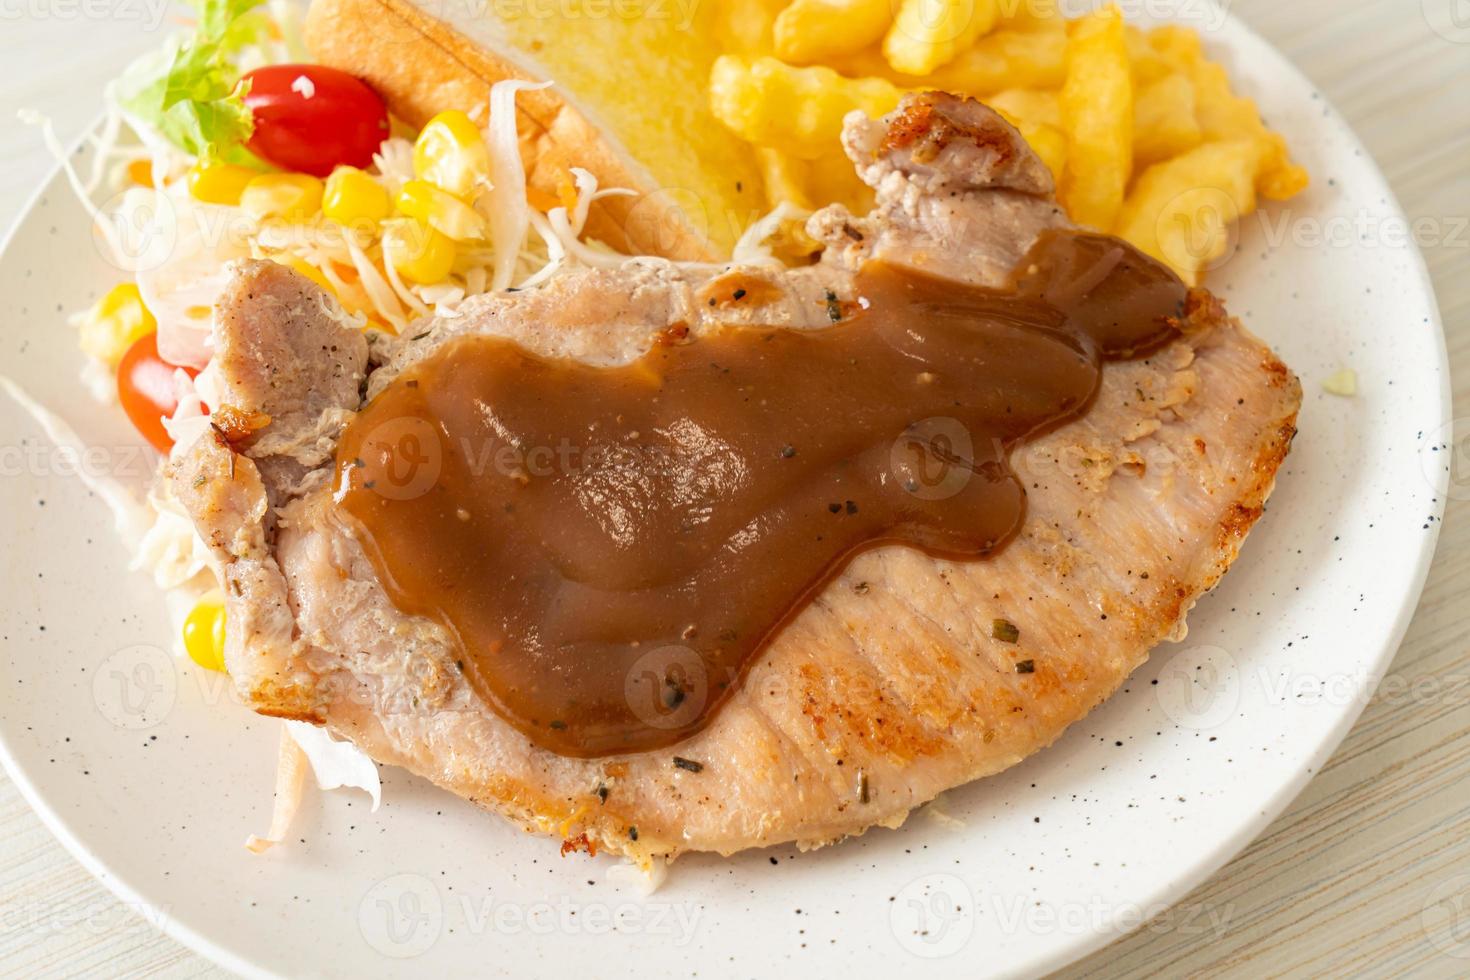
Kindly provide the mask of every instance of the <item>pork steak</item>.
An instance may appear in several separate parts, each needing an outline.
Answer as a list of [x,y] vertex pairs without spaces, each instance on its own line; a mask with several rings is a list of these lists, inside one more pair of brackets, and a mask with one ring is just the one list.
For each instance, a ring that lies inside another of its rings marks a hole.
[[829,327],[833,299],[850,299],[853,271],[872,257],[983,285],[1000,285],[1042,230],[1066,226],[1049,173],[1009,125],[977,102],[931,95],[911,98],[885,121],[849,116],[843,144],[878,202],[865,217],[832,207],[811,217],[807,230],[827,247],[813,267],[688,265],[640,257],[613,269],[569,269],[536,289],[472,298],[458,312],[369,345],[325,293],[280,264],[243,263],[217,306],[215,337],[224,397],[215,428],[174,464],[171,483],[214,555],[227,600],[227,667],[241,694],[257,712],[321,723],[381,762],[402,766],[525,826],[649,862],[688,851],[728,852],[791,841],[812,847],[902,819],[946,789],[1007,768],[1048,744],[1115,690],[1161,640],[1181,637],[1187,610],[1225,572],[1261,511],[1292,437],[1301,391],[1292,373],[1206,293],[1193,292],[1180,337],[1146,358],[1107,364],[1098,398],[1087,414],[1021,447],[1011,461],[1029,491],[1025,527],[1007,547],[985,561],[951,562],[897,546],[863,552],[778,633],[706,729],[671,749],[598,759],[565,758],[537,747],[481,703],[457,668],[454,641],[434,622],[401,614],[388,599],[350,522],[335,508],[330,488],[334,442],[355,411],[406,367],[463,333],[499,334],[539,354],[613,365],[635,359],[671,324],[687,325],[692,337],[729,323]]

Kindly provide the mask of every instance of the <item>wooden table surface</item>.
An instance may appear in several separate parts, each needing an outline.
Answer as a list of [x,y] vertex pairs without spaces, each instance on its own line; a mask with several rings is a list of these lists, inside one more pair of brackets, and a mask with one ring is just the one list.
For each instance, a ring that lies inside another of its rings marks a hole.
[[[1238,858],[1184,901],[1228,923],[1221,935],[1202,936],[1183,915],[1134,933],[1062,974],[1066,976],[1333,974],[1463,976],[1470,973],[1470,524],[1470,460],[1462,451],[1456,476],[1460,500],[1450,500],[1438,551],[1419,610],[1390,672],[1396,682],[1370,704],[1343,746],[1282,817]],[[1287,54],[1346,116],[1384,170],[1408,215],[1452,226],[1470,214],[1470,3],[1465,0],[1235,0],[1230,9]],[[189,976],[221,972],[124,908],[65,852],[0,773],[0,969],[5,975],[150,974]],[[0,0],[0,227],[8,227],[52,165],[35,132],[16,123],[16,110],[31,107],[52,116],[64,141],[79,135],[97,111],[97,93],[130,57],[154,44],[168,26],[161,0]],[[1424,247],[1445,322],[1461,442],[1470,430],[1470,233]]]

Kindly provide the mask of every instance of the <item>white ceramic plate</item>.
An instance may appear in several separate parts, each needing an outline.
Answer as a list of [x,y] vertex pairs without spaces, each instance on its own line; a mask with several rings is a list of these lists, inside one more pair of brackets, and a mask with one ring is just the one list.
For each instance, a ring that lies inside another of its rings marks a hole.
[[[605,880],[606,859],[571,856],[397,770],[384,769],[385,805],[373,815],[360,792],[311,793],[289,845],[255,858],[240,843],[268,826],[278,725],[232,703],[219,681],[163,654],[171,644],[160,598],[115,541],[106,512],[22,410],[0,397],[4,701],[0,729],[7,768],[48,825],[95,875],[176,938],[240,973],[307,975],[666,975],[766,975],[797,968],[826,975],[883,976],[927,963],[935,976],[1032,975],[1064,965],[1160,912],[1179,935],[1207,942],[1223,909],[1164,910],[1234,855],[1288,804],[1346,733],[1395,652],[1418,597],[1437,533],[1443,487],[1449,376],[1431,288],[1389,188],[1349,128],[1289,64],[1237,22],[1209,31],[1206,42],[1290,140],[1316,182],[1300,200],[1247,223],[1238,253],[1211,280],[1232,307],[1301,374],[1306,390],[1299,435],[1264,518],[1225,583],[1194,610],[1188,641],[1163,650],[1114,698],[1052,748],[1009,772],[949,794],[941,818],[920,811],[906,825],[806,855],[785,846],[734,858],[685,858],[657,894],[644,900]],[[126,422],[93,409],[77,385],[81,359],[62,313],[84,307],[117,278],[91,243],[88,222],[59,179],[51,180],[16,229],[0,262],[0,289],[9,315],[0,336],[0,368],[69,420],[111,468],[143,472]],[[1343,365],[1359,370],[1358,397],[1325,396],[1319,382]]]

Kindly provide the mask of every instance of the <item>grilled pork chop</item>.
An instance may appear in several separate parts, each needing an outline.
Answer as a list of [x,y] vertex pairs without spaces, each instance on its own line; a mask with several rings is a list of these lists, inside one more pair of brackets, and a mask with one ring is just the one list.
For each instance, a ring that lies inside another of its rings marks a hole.
[[699,334],[732,323],[828,328],[832,299],[850,297],[854,270],[875,258],[986,286],[999,286],[1041,231],[1065,226],[1049,174],[1011,127],[979,103],[935,95],[911,98],[884,122],[849,116],[843,143],[878,202],[863,218],[832,207],[812,217],[807,229],[828,246],[812,268],[722,267],[637,258],[617,268],[567,271],[538,289],[472,298],[456,316],[422,323],[404,336],[368,344],[321,290],[279,264],[242,264],[217,308],[216,340],[225,408],[172,472],[173,486],[217,560],[227,602],[227,665],[236,686],[257,712],[320,723],[382,762],[404,766],[535,831],[561,835],[648,862],[688,851],[730,852],[789,841],[815,846],[902,819],[945,789],[1007,768],[1044,746],[1116,689],[1159,641],[1182,636],[1186,611],[1225,571],[1260,512],[1292,437],[1301,391],[1292,373],[1206,293],[1192,292],[1179,337],[1145,358],[1107,364],[1097,399],[1086,414],[1022,446],[1010,461],[1028,489],[1025,525],[1004,550],[982,561],[951,562],[900,546],[866,551],[851,561],[764,649],[707,728],[673,748],[599,759],[567,758],[538,747],[482,703],[457,667],[455,643],[438,624],[402,613],[387,598],[353,526],[333,504],[331,458],[338,435],[357,409],[401,372],[460,334],[499,334],[541,355],[614,365],[635,359],[674,323]]

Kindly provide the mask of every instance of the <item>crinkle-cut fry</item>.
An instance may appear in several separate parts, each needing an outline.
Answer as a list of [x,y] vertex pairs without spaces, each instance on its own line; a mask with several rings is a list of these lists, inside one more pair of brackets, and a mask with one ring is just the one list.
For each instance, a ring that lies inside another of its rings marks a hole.
[[1111,228],[1118,214],[1132,169],[1133,90],[1122,16],[1116,7],[1108,6],[1067,25],[1066,78],[1060,94],[1063,122],[1068,141],[1068,155],[1059,195],[1071,218],[1077,223],[1099,229]]
[[1000,112],[1017,125],[1024,123],[1045,125],[1060,130],[1062,126],[1062,117],[1058,92],[1016,88],[1002,91],[984,99],[985,104]]
[[1000,23],[1003,28],[1022,31],[1064,31],[1066,21],[1058,7],[1056,0],[1000,0]]
[[245,844],[246,848],[256,854],[261,854],[284,839],[301,804],[308,761],[305,753],[290,734],[286,725],[282,722],[271,825],[265,838],[250,834]]
[[1286,200],[1302,192],[1309,186],[1310,178],[1305,168],[1292,160],[1284,137],[1273,131],[1268,131],[1264,137],[1263,154],[1264,165],[1258,171],[1256,185],[1258,193],[1270,200]]
[[1204,272],[1228,260],[1237,223],[1256,209],[1254,175],[1263,144],[1247,139],[1222,142],[1206,143],[1178,157],[1149,167],[1137,178],[1113,228],[1113,233],[1171,266],[1186,283],[1197,286]]
[[778,58],[794,64],[826,62],[860,51],[882,38],[893,22],[892,0],[794,0],[774,18],[774,49]]
[[1196,116],[1194,87],[1188,76],[1178,71],[1163,76],[1141,88],[1135,97],[1133,152],[1134,167],[1139,168],[1179,155],[1201,144],[1205,139]]
[[1222,66],[1205,58],[1199,37],[1193,32],[1177,26],[1164,26],[1151,31],[1148,36],[1150,44],[1178,70],[1187,74],[1195,90],[1196,114],[1204,142],[1214,142],[1252,139],[1261,144],[1255,179],[1257,192],[1270,199],[1283,200],[1303,191],[1310,181],[1305,169],[1292,160],[1283,137],[1267,128],[1256,105],[1251,99],[1235,95],[1231,89],[1228,75]]
[[1177,70],[1185,70],[1204,57],[1202,43],[1198,34],[1188,28],[1177,25],[1164,25],[1145,32],[1148,44]]
[[850,212],[861,215],[870,211],[874,205],[874,191],[858,177],[851,162],[839,148],[806,163],[809,185],[812,189],[809,195],[818,207],[833,203],[840,203],[846,206]]
[[1178,66],[1155,47],[1151,42],[1149,33],[1134,25],[1126,25],[1125,30],[1130,63],[1135,84],[1141,86],[1148,84],[1172,72],[1179,70]]
[[719,0],[716,12],[727,52],[748,56],[766,55],[774,51],[774,21],[786,4],[787,0]]
[[1068,148],[1066,135],[1058,128],[1042,123],[1033,123],[1022,120],[1015,123],[1019,132],[1031,148],[1052,173],[1054,180],[1059,180],[1065,170]]
[[1243,138],[1260,138],[1266,131],[1255,104],[1249,99],[1235,95],[1231,90],[1228,76],[1223,66],[1202,59],[1191,62],[1188,73],[1197,93],[1197,114],[1205,138],[1212,141]]
[[769,147],[756,147],[757,163],[761,170],[767,198],[767,205],[772,209],[784,203],[790,204],[807,211],[816,211],[816,206],[808,190],[805,162]]
[[1000,18],[1000,0],[898,0],[897,14],[883,41],[883,54],[896,71],[914,75],[925,75],[948,63],[977,40],[994,29]]
[[757,147],[757,159],[763,173],[769,206],[773,208],[782,203],[789,203],[805,211],[813,211],[830,204],[841,203],[855,214],[862,214],[871,209],[873,201],[872,190],[862,183],[843,154],[837,150],[813,160],[798,159],[768,147]]
[[1066,71],[1066,37],[1064,32],[1024,32],[1003,30],[985,36],[923,82],[924,86],[980,98],[1008,88],[1056,89],[1062,85]]
[[840,151],[839,140],[843,117],[856,108],[876,119],[896,107],[903,92],[891,83],[879,78],[845,78],[826,66],[794,67],[767,56],[748,61],[731,56],[721,56],[713,66],[710,87],[711,110],[725,125],[751,143],[771,147],[809,161]]

